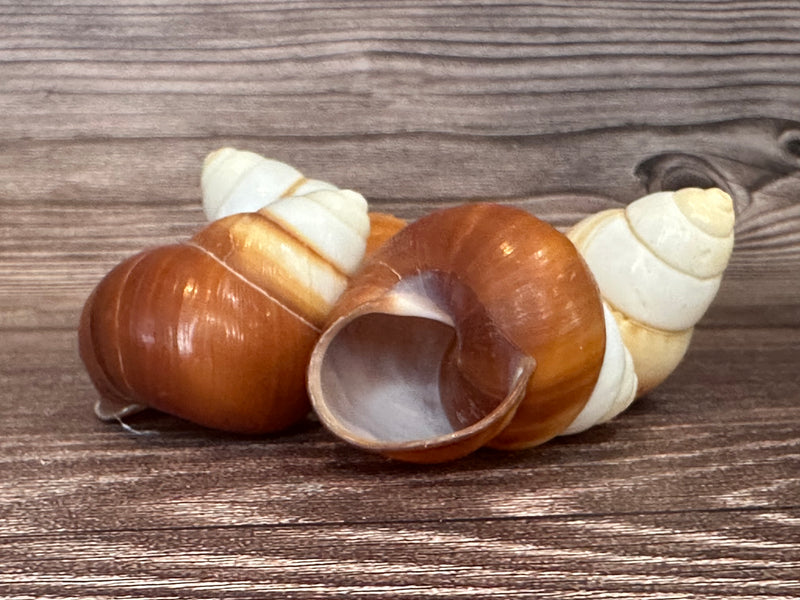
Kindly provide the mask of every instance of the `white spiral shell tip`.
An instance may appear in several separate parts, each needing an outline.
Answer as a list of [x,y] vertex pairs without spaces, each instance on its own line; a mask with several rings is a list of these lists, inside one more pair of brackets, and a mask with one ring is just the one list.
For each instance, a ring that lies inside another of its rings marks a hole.
[[366,250],[366,240],[369,234],[370,227],[366,201],[360,194],[347,190],[332,190],[324,189],[301,195],[285,197],[263,207],[259,212],[269,217],[326,259],[343,273],[350,275],[359,267]]
[[710,279],[720,276],[727,266],[733,247],[733,231],[734,217],[732,199],[719,189],[702,190],[695,188],[687,188],[676,192],[659,192],[645,196],[630,204],[625,210],[630,229],[657,258],[678,271],[699,279]]
[[370,235],[370,223],[368,215],[368,204],[362,195],[352,190],[328,189],[318,189],[311,192],[295,195],[302,195],[320,204],[357,232],[359,236],[365,239]]
[[223,147],[211,152],[205,157],[203,164],[203,169],[205,170],[211,167],[215,163],[223,161],[225,157],[237,151],[231,147]]
[[712,236],[720,238],[726,238],[732,234],[735,222],[735,213],[732,198],[725,192],[717,188],[704,189],[694,188],[685,188],[674,193],[674,201],[685,217],[697,227]]
[[321,190],[338,190],[337,186],[324,181],[313,179],[303,179],[301,183],[291,190],[291,194],[285,194],[288,195],[305,195],[311,192]]
[[612,307],[626,346],[631,353],[638,378],[640,395],[662,382],[675,368],[686,352],[693,328],[703,315],[715,297],[733,249],[735,216],[733,202],[728,194],[718,189],[685,188],[681,190],[656,192],[637,199],[624,209],[613,209],[589,216],[571,229],[567,234],[583,256],[595,277],[604,299]]
[[204,212],[209,220],[216,220],[235,213],[254,212],[282,197],[300,193],[306,193],[319,189],[337,189],[333,185],[322,181],[308,180],[300,171],[289,165],[280,161],[266,158],[253,152],[225,147],[211,153],[205,158],[201,178]]
[[201,186],[204,212],[209,220],[215,220],[234,213],[227,208],[232,191],[245,174],[263,158],[252,152],[242,151],[229,147],[225,147],[208,154],[204,160],[201,178]]
[[[585,224],[576,226],[577,235],[569,234],[594,274],[605,300],[625,315],[653,328],[669,331],[679,331],[692,327],[704,314],[717,292],[722,274],[729,261],[733,245],[732,220],[732,202],[728,212],[726,196],[722,191],[689,189],[679,192],[657,192],[638,199],[623,210],[608,211],[587,219]],[[697,225],[697,220],[716,219],[714,231],[727,232],[725,238],[712,235]]]

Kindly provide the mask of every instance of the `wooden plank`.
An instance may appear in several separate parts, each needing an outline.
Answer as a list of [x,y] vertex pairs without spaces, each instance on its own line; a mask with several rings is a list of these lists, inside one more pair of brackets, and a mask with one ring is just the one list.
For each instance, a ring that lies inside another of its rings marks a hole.
[[677,512],[666,510],[657,514],[526,518],[518,519],[494,518],[478,521],[443,520],[432,522],[329,524],[314,526],[226,528],[214,527],[106,531],[69,536],[18,536],[0,540],[0,587],[10,597],[166,598],[171,597],[390,598],[475,597],[660,599],[687,598],[729,599],[796,598],[800,588],[797,578],[800,562],[796,541],[800,531],[800,510],[771,511]]
[[47,138],[108,137],[196,136],[201,132],[223,132],[228,135],[351,136],[354,123],[367,135],[425,131],[496,135],[523,135],[589,130],[634,123],[664,125],[697,124],[756,115],[798,119],[798,8],[792,1],[763,3],[675,2],[655,6],[648,2],[607,3],[597,0],[583,3],[505,3],[418,2],[392,8],[378,1],[354,4],[225,2],[197,5],[177,1],[98,8],[97,2],[15,6],[11,1],[0,6],[0,39],[6,60],[2,63],[3,111],[8,117],[0,130],[0,139],[28,139],[28,118],[36,116],[39,135]]
[[[375,210],[386,210],[412,219],[439,207],[467,201],[490,200],[520,206],[564,229],[591,212],[626,204],[650,190],[686,185],[718,185],[732,192],[738,204],[737,246],[721,294],[709,318],[715,323],[743,323],[756,305],[773,308],[762,317],[779,326],[800,324],[795,301],[800,291],[800,179],[791,143],[800,124],[761,119],[721,123],[697,128],[644,128],[525,138],[458,138],[438,134],[337,140],[227,140],[272,155],[303,155],[299,166],[308,173],[364,192]],[[74,327],[81,304],[97,281],[117,262],[145,247],[185,239],[205,224],[199,201],[199,178],[203,156],[221,142],[207,140],[175,140],[168,145],[153,140],[58,143],[40,141],[17,145],[0,160],[0,239],[0,275],[7,285],[0,289],[0,326]],[[58,165],[65,177],[42,175],[52,163]],[[397,155],[408,157],[398,172]],[[550,159],[554,154],[564,158],[554,165]],[[610,144],[617,149],[612,155],[604,149]],[[332,159],[338,161],[332,168],[324,166]]]
[[395,463],[346,446],[313,422],[282,435],[263,438],[236,437],[207,431],[170,418],[150,415],[128,421],[141,435],[96,421],[90,410],[96,396],[74,352],[72,331],[6,332],[7,344],[0,351],[0,409],[5,418],[0,423],[0,510],[4,536],[62,532],[185,527],[384,522],[497,517],[507,518],[705,510],[766,510],[798,506],[800,483],[797,472],[800,378],[795,362],[800,346],[795,330],[722,329],[699,332],[691,353],[673,378],[613,423],[524,452],[508,453],[485,450],[456,463],[426,468]]
[[[349,137],[308,136],[278,137],[266,135],[155,139],[29,140],[7,144],[0,158],[1,190],[4,205],[84,206],[109,204],[166,205],[198,202],[201,164],[205,155],[226,144],[250,150],[293,164],[308,175],[360,191],[377,206],[412,218],[437,205],[473,199],[526,202],[562,226],[591,209],[628,203],[646,191],[690,185],[719,186],[734,194],[738,211],[753,219],[769,208],[769,193],[793,186],[800,163],[794,144],[800,137],[800,122],[761,118],[672,127],[626,126],[558,135],[538,134],[509,136],[455,135],[439,132],[363,135],[355,129]],[[585,196],[589,206],[571,210],[566,194]],[[558,200],[568,205],[559,211]]]

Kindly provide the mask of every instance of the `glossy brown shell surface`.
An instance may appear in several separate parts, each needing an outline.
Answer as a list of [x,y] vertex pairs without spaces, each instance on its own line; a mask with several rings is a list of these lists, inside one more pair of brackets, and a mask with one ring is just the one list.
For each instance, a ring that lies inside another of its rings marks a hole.
[[86,302],[79,328],[79,352],[99,393],[110,400],[146,405],[211,428],[244,433],[260,433],[281,430],[304,417],[310,407],[305,390],[305,369],[319,330],[280,302],[273,295],[194,242],[149,249],[121,263],[103,279]]
[[438,211],[420,219],[397,233],[367,261],[334,308],[328,322],[332,323],[365,303],[373,301],[403,278],[427,271],[450,273],[474,293],[492,319],[510,340],[536,361],[536,371],[530,379],[525,396],[511,422],[490,444],[498,448],[513,449],[533,446],[547,441],[565,429],[586,403],[597,379],[602,362],[605,343],[602,303],[592,276],[572,243],[554,228],[524,211],[494,204],[469,204]]

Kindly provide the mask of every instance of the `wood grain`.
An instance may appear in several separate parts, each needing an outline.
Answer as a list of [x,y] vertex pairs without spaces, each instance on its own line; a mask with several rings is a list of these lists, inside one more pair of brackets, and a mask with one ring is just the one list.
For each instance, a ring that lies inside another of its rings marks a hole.
[[[425,468],[394,463],[346,447],[312,422],[277,438],[243,439],[205,432],[170,418],[150,415],[131,421],[138,435],[92,420],[89,406],[74,401],[92,394],[75,356],[65,361],[74,342],[70,331],[14,335],[2,356],[2,378],[17,383],[3,392],[0,564],[0,579],[12,594],[111,597],[178,593],[209,597],[234,592],[310,597],[369,594],[502,596],[513,592],[559,592],[577,598],[587,591],[632,598],[651,589],[655,598],[695,594],[705,597],[795,597],[800,563],[797,465],[800,380],[794,358],[800,348],[797,335],[762,329],[703,331],[677,376],[614,423],[525,452],[509,454],[486,450],[458,463]],[[32,388],[41,395],[18,402]]]
[[[361,141],[318,141],[307,153],[318,157],[351,155],[352,175],[319,173],[310,162],[298,165],[307,173],[362,191],[376,208],[413,219],[437,207],[473,200],[492,200],[521,206],[564,229],[591,212],[628,203],[649,190],[680,185],[720,185],[733,193],[738,208],[737,243],[725,286],[709,317],[724,321],[723,309],[737,321],[747,316],[735,306],[749,302],[748,311],[754,306],[769,306],[775,310],[767,316],[781,324],[800,325],[795,300],[800,292],[800,179],[795,166],[800,160],[786,150],[787,132],[800,131],[800,123],[763,120],[733,121],[692,128],[633,128],[522,140],[509,138],[468,140],[430,135],[389,136]],[[42,156],[19,161],[9,159],[0,179],[15,194],[0,207],[0,249],[3,253],[0,274],[11,285],[1,290],[0,323],[64,327],[77,323],[77,310],[94,284],[117,262],[145,247],[187,238],[204,224],[199,197],[199,175],[203,157],[220,142],[173,140],[169,142],[111,140],[101,143],[36,142]],[[41,175],[53,163],[61,165],[73,183]],[[413,157],[399,168],[376,164],[391,160],[397,153]],[[225,142],[274,154],[270,149],[238,139]],[[121,166],[99,172],[97,165],[111,157]],[[590,156],[610,143],[618,153]],[[32,306],[27,300],[32,293],[48,299]],[[445,158],[453,162],[451,167],[435,169]],[[550,158],[554,153],[565,158],[553,166]],[[173,153],[183,157],[183,166],[172,160]],[[45,268],[41,263],[43,254],[49,258]],[[12,235],[25,229],[24,238]]]
[[[0,598],[443,598],[786,599],[800,597],[800,113],[800,6],[791,1],[464,2],[429,0],[401,2],[224,0],[213,2],[0,1]],[[119,424],[100,424],[90,412],[96,395],[77,355],[76,319],[91,288],[114,264],[144,247],[186,238],[205,223],[198,200],[202,157],[223,144],[246,148],[293,163],[309,175],[361,191],[375,208],[413,219],[442,206],[487,199],[520,206],[564,228],[591,212],[628,203],[649,190],[716,184],[732,193],[737,209],[736,249],[718,298],[696,332],[687,358],[670,379],[612,423],[529,451],[510,454],[484,450],[453,464],[430,467],[402,465],[348,448],[312,420],[283,435],[245,439],[212,432],[151,412]]]
[[[797,533],[776,522],[772,513],[731,511],[710,513],[666,513],[630,516],[496,520],[424,523],[294,526],[284,528],[194,529],[111,531],[75,536],[76,544],[23,544],[26,560],[11,553],[3,558],[12,576],[5,579],[10,593],[18,596],[169,597],[189,594],[194,597],[279,597],[283,598],[458,597],[505,598],[511,597],[610,598],[789,598],[798,593],[798,584],[791,579],[799,564],[791,555]],[[24,570],[31,561],[41,565],[41,574],[32,578]],[[795,510],[778,513],[782,519],[797,522],[799,513]],[[593,539],[593,547],[587,548],[586,537]]]

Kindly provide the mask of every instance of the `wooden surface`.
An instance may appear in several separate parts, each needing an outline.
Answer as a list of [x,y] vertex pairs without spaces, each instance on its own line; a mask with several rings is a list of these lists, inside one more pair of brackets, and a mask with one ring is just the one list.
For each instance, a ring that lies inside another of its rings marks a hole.
[[[800,7],[797,2],[433,2],[105,2],[0,2],[0,596],[7,598],[487,598],[740,599],[800,597]],[[307,174],[360,190],[375,208],[414,218],[437,206],[487,199],[521,205],[563,228],[599,208],[626,204],[649,189],[716,183],[734,194],[738,216],[736,250],[717,301],[701,323],[686,360],[668,381],[611,424],[512,455],[485,450],[453,464],[426,468],[399,464],[349,448],[312,421],[282,436],[245,439],[204,430],[155,413],[129,420],[130,430],[96,421],[90,409],[97,396],[76,354],[77,314],[90,290],[115,263],[144,247],[185,238],[204,223],[199,204],[199,168],[205,154],[225,144],[246,148],[293,163]]]

